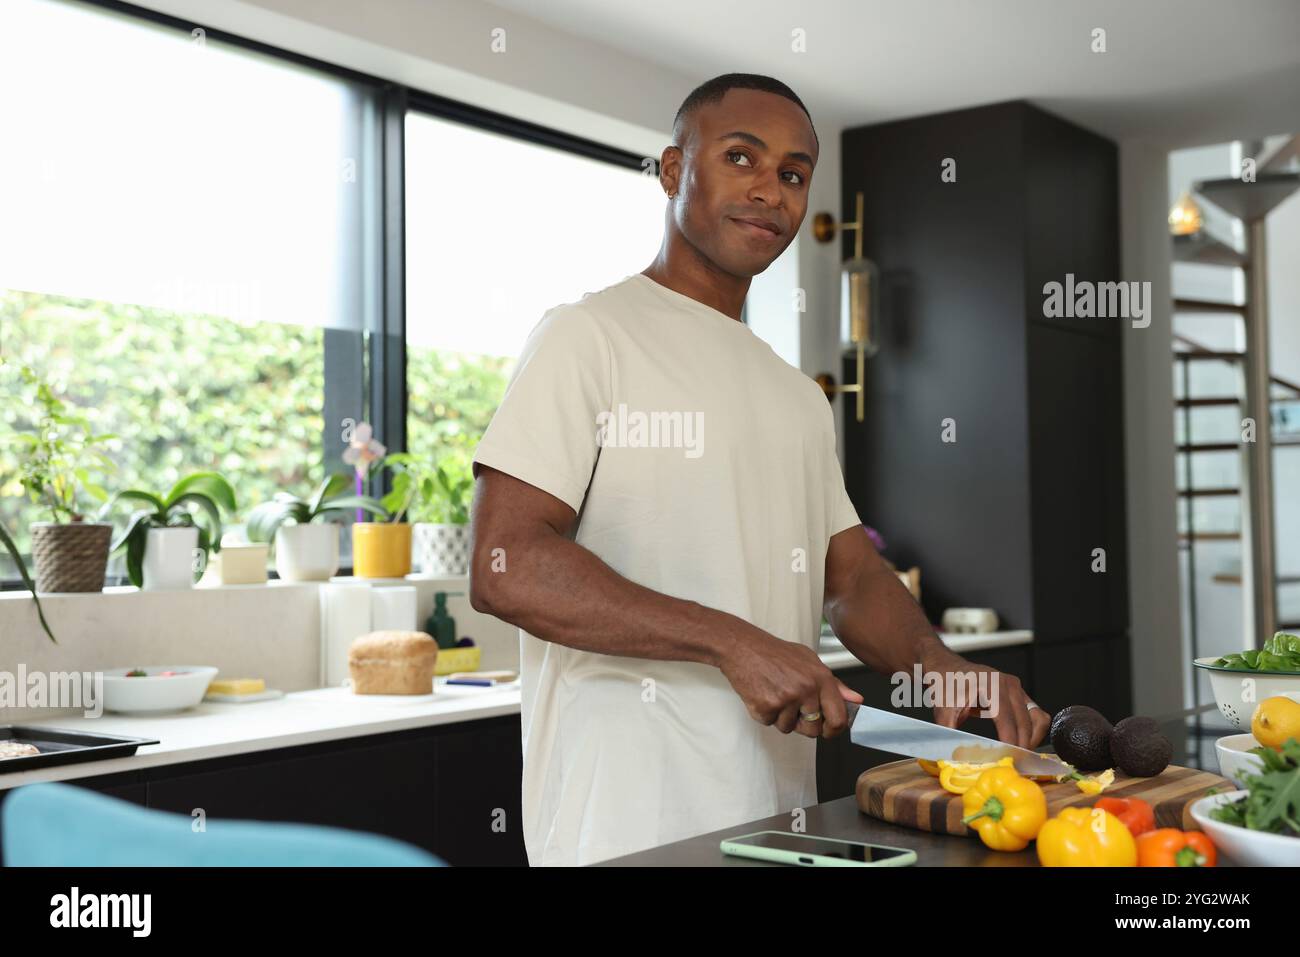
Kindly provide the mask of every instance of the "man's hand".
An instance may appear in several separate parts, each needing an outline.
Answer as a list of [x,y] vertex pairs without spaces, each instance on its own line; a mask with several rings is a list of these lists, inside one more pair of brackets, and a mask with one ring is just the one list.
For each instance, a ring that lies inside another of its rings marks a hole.
[[1031,702],[1017,677],[967,660],[945,648],[935,648],[923,655],[921,662],[924,674],[958,674],[967,681],[944,682],[943,687],[980,687],[981,672],[985,674],[983,688],[987,689],[989,701],[972,700],[942,703],[934,708],[935,722],[943,727],[956,728],[988,705],[1001,742],[1032,749],[1046,737],[1051,719],[1045,710],[1037,706],[1030,708]]
[[[862,704],[863,697],[839,681],[813,650],[804,645],[780,639],[737,619],[738,631],[724,643],[727,649],[719,663],[720,669],[745,704],[752,718],[765,725],[774,725],[783,733],[794,731],[807,737],[835,737],[847,728],[846,700]],[[821,716],[813,721],[802,718],[800,713]]]

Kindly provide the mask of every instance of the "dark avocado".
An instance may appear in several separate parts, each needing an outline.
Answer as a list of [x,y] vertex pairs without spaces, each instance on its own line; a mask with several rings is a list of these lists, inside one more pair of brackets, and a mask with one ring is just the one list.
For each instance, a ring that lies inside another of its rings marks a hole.
[[1082,772],[1100,771],[1111,767],[1110,743],[1112,727],[1105,717],[1091,707],[1077,705],[1066,707],[1054,716],[1050,731],[1050,741],[1056,755]]
[[1150,717],[1132,716],[1121,721],[1114,727],[1110,740],[1110,752],[1115,765],[1127,775],[1138,777],[1150,777],[1160,774],[1169,764],[1172,758],[1172,744],[1161,732],[1159,724]]

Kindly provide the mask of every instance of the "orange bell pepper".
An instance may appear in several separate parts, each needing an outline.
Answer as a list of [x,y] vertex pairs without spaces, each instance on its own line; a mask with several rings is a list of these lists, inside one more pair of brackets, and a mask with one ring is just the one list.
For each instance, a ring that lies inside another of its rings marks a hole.
[[1138,867],[1215,867],[1217,862],[1217,850],[1207,834],[1197,831],[1182,831],[1175,828],[1161,828],[1142,834],[1137,840]]
[[1068,807],[1043,825],[1037,840],[1037,854],[1041,864],[1048,867],[1103,866],[1134,867],[1137,863],[1136,842],[1126,826],[1114,815],[1100,808]]
[[1135,838],[1144,833],[1155,830],[1155,820],[1153,808],[1149,803],[1139,798],[1102,797],[1093,805],[1112,814],[1124,824]]

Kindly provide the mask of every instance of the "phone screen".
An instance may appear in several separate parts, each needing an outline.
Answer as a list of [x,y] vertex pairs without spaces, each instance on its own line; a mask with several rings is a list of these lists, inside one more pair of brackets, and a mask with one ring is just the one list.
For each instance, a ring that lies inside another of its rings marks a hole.
[[858,862],[874,862],[906,854],[905,850],[861,843],[836,841],[813,836],[790,833],[777,832],[755,834],[731,840],[736,844],[776,849],[831,858],[842,858]]

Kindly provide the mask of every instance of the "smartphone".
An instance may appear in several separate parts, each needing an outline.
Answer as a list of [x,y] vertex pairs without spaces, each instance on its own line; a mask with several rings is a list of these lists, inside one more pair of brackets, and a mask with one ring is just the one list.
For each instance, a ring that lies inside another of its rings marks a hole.
[[831,866],[906,866],[916,863],[916,852],[903,848],[870,844],[781,831],[767,830],[725,839],[719,845],[724,854],[793,865],[822,867]]

